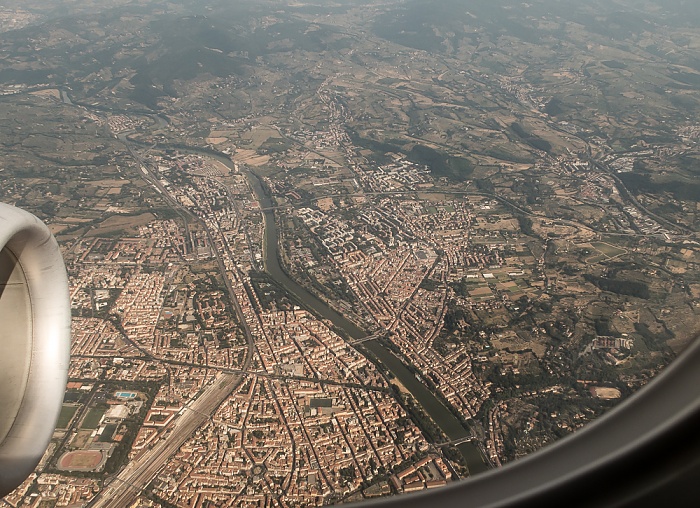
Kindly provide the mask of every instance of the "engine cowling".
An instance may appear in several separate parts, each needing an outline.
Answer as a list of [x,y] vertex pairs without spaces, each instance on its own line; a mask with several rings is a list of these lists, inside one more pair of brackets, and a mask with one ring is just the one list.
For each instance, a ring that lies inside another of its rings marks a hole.
[[4,496],[21,484],[37,465],[48,446],[61,409],[69,368],[71,311],[66,270],[57,242],[47,227],[35,215],[0,202],[0,497]]

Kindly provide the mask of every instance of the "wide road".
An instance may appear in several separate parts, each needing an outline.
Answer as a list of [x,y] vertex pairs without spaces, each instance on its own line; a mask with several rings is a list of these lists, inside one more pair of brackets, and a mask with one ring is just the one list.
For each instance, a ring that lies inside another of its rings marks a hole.
[[182,415],[176,418],[168,436],[162,437],[156,444],[137,459],[129,463],[89,505],[94,508],[123,508],[129,506],[133,503],[171,455],[175,453],[195,431],[199,427],[206,422],[214,411],[228,396],[240,381],[241,375],[231,374],[222,374],[213,385],[206,387],[198,398],[187,406]]

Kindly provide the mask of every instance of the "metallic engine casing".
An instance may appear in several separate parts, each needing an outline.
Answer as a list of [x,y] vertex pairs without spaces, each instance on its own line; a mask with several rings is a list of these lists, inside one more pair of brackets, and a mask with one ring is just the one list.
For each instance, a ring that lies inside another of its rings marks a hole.
[[57,242],[47,227],[34,215],[0,202],[0,497],[9,493],[30,475],[45,452],[54,430],[61,409],[67,378],[69,364],[71,313],[66,269]]

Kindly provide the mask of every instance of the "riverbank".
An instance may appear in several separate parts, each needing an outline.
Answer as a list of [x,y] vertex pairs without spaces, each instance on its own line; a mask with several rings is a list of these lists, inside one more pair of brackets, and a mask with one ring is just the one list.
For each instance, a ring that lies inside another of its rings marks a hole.
[[[259,177],[250,170],[242,169],[263,211],[264,226],[263,249],[263,262],[265,271],[279,284],[295,297],[301,304],[321,318],[331,322],[338,333],[350,340],[362,339],[367,336],[366,332],[290,277],[280,263],[279,251],[278,232],[272,199],[265,191]],[[424,411],[447,437],[450,442],[470,437],[471,433],[443,402],[420,380],[416,376],[399,357],[379,341],[370,339],[357,346],[360,352],[376,360],[397,379],[412,395]],[[467,441],[456,446],[464,458],[470,475],[485,471],[489,467],[479,447],[475,443]],[[175,149],[208,157],[213,157],[235,171],[235,166],[228,156],[211,149],[202,149],[177,145],[160,146],[164,148]],[[126,132],[121,140],[128,142]]]
[[[281,265],[279,256],[278,231],[271,198],[265,191],[259,177],[251,172],[247,172],[250,184],[257,197],[264,214],[264,237],[263,258],[265,271],[282,286],[291,293],[305,306],[321,317],[330,321],[340,333],[347,338],[356,340],[366,337],[367,333],[291,278]],[[406,388],[418,402],[427,414],[451,441],[469,437],[471,433],[464,427],[460,421],[438,398],[433,392],[412,373],[402,360],[377,340],[369,340],[357,348],[365,354],[369,353],[382,363]],[[478,446],[470,442],[464,442],[457,446],[464,458],[471,475],[487,470],[488,466]]]

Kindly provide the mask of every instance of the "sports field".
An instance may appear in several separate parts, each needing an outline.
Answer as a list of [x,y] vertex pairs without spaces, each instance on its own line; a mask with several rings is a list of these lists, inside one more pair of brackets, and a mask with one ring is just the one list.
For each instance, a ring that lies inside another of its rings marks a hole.
[[57,423],[57,429],[66,429],[77,411],[78,406],[64,404],[61,409],[61,411]]
[[616,257],[626,253],[627,251],[604,242],[591,242],[591,245],[598,251],[610,258]]
[[60,457],[58,464],[59,469],[77,471],[90,471],[95,469],[103,460],[103,453],[98,450],[83,450],[79,451],[67,452]]
[[101,409],[95,408],[90,408],[87,414],[82,421],[81,428],[86,429],[95,429],[98,427],[103,415],[105,411]]

